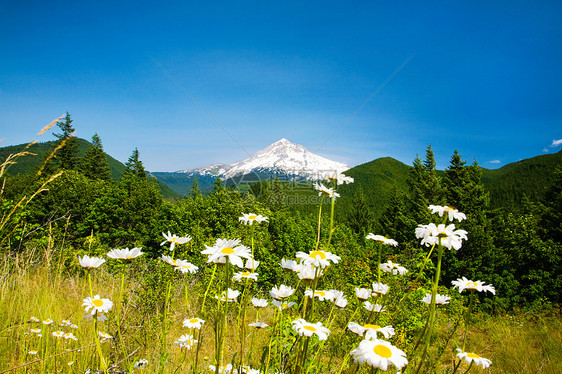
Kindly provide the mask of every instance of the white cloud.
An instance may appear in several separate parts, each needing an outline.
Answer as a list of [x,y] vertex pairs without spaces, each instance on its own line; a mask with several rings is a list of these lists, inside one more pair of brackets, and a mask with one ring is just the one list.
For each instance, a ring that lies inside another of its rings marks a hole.
[[549,151],[549,149],[547,148],[543,148],[543,150],[542,150],[544,153],[548,153]]
[[489,162],[487,163],[493,164],[497,164],[501,163],[501,161],[496,159],[496,160],[487,161]]
[[560,145],[562,145],[562,139],[554,139],[551,144],[550,147],[556,147]]

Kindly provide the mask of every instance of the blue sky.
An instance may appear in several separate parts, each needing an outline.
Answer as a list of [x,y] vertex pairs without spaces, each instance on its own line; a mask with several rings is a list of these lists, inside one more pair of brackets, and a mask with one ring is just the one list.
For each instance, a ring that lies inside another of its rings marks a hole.
[[[35,140],[39,129],[68,110],[79,137],[89,139],[97,131],[107,153],[124,162],[136,146],[148,171],[168,171],[237,161],[283,137],[329,158],[354,166],[387,155],[408,164],[431,143],[440,169],[446,167],[455,148],[471,163],[476,158],[482,167],[495,168],[527,157],[562,150],[562,1],[437,1],[433,2],[341,1],[131,2],[4,1],[0,3],[0,105],[1,147]],[[49,132],[38,140],[53,140]]]

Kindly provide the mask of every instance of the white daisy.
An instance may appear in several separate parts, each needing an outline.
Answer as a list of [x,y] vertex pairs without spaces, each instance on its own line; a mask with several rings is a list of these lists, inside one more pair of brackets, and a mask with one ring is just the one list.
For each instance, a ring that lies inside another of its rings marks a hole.
[[29,353],[27,354],[32,355],[36,355],[39,353],[35,350],[31,350],[27,352]]
[[296,255],[297,258],[301,258],[305,264],[311,264],[315,266],[324,268],[330,265],[330,261],[336,263],[338,263],[341,258],[338,256],[331,253],[320,250],[316,250],[309,253],[301,252],[297,252]]
[[175,269],[180,271],[185,274],[186,273],[192,273],[192,274],[196,273],[199,268],[195,265],[191,263],[184,260],[177,260],[176,262]]
[[447,206],[429,205],[429,207],[428,207],[432,212],[432,214],[438,213],[441,218],[446,212],[448,214],[448,218],[451,222],[455,220],[456,218],[459,222],[466,218],[465,214],[460,212],[456,209]]
[[113,339],[113,335],[112,337],[110,334],[100,331],[98,331],[98,333],[99,337],[103,339],[104,340],[108,340]]
[[138,359],[140,360],[136,362],[134,366],[134,368],[139,369],[144,369],[148,364],[149,363],[148,360],[144,359]]
[[[314,293],[314,297],[316,297],[321,301],[328,300],[332,300],[334,299],[334,295],[331,291],[321,290],[315,290]],[[304,293],[306,297],[313,297],[313,293],[311,289],[307,289]]]
[[450,250],[452,248],[459,250],[462,246],[462,239],[467,240],[467,232],[464,230],[455,230],[455,225],[453,224],[446,226],[444,224],[436,225],[433,223],[426,225],[420,225],[415,229],[416,237],[422,239],[420,244],[424,244],[427,246],[432,246],[439,243]]
[[379,266],[381,270],[385,272],[392,273],[393,275],[397,275],[398,274],[403,275],[408,271],[405,267],[401,266],[399,265],[401,264],[394,263],[390,260],[389,260],[385,263],[381,263]]
[[82,258],[78,258],[80,266],[87,269],[90,269],[97,268],[107,260],[101,258],[95,257],[89,257],[88,255],[84,255]]
[[456,356],[461,360],[465,360],[466,362],[470,364],[470,363],[474,362],[474,364],[482,366],[482,368],[487,368],[492,364],[491,360],[481,357],[478,355],[474,353],[468,352],[464,352],[462,349],[458,348],[455,350],[458,352]]
[[107,313],[111,309],[113,305],[112,301],[106,298],[102,299],[99,295],[95,295],[94,298],[88,297],[83,300],[82,306],[86,306],[85,311],[87,314],[92,309],[92,313],[96,312],[101,313]]
[[162,255],[161,258],[163,261],[173,266],[178,266],[180,260],[181,262],[182,260],[177,259],[173,259],[171,258],[173,257],[169,256]]
[[387,293],[389,289],[389,286],[382,283],[373,283],[372,285],[374,293],[383,295]]
[[354,181],[354,177],[350,177],[338,172],[335,172],[326,179],[333,181],[336,181],[337,185],[347,184],[355,182]]
[[295,291],[296,290],[290,287],[291,286],[280,285],[279,287],[275,286],[274,286],[270,292],[270,294],[274,299],[278,299],[278,300],[286,298],[292,295]]
[[219,296],[216,296],[214,297],[222,301],[235,302],[237,301],[237,297],[240,295],[240,291],[236,290],[233,290],[229,288],[225,294],[224,290],[222,294],[219,298]]
[[269,325],[263,322],[259,321],[254,321],[256,322],[249,323],[249,326],[254,327],[259,329],[261,328],[265,328],[269,326]]
[[141,248],[137,247],[135,247],[131,249],[127,248],[121,249],[114,249],[108,252],[107,256],[114,259],[127,260],[133,259],[142,255]]
[[481,281],[473,281],[469,280],[465,277],[463,277],[451,282],[454,286],[454,288],[458,288],[460,294],[465,289],[471,290],[475,290],[479,292],[490,292],[495,295],[495,288],[491,285],[484,285],[485,282]]
[[334,303],[337,307],[341,308],[345,308],[347,306],[348,302],[348,300],[344,297],[346,296],[337,296],[335,300],[334,299]]
[[199,341],[195,340],[193,335],[185,334],[180,336],[180,337],[172,344],[177,345],[181,348],[185,348],[190,349]]
[[54,321],[50,318],[41,322],[45,325],[49,325],[53,323]]
[[179,245],[184,244],[193,239],[188,235],[184,237],[179,237],[175,234],[171,234],[169,230],[168,233],[162,233],[162,234],[166,240],[160,243],[161,247],[162,246],[168,242],[171,243],[170,246],[170,251],[174,250],[176,244]]
[[290,271],[298,271],[298,264],[296,261],[292,260],[288,260],[282,259],[280,265],[283,269]]
[[321,183],[314,183],[314,187],[318,192],[319,190],[319,196],[325,195],[330,197],[331,198],[335,199],[336,197],[340,197],[340,195],[336,192],[335,192],[333,188],[328,188]]
[[254,297],[254,298],[251,299],[251,302],[254,307],[267,307],[268,303],[269,302],[265,299],[259,299]]
[[371,340],[363,340],[356,349],[351,352],[351,354],[356,362],[360,364],[366,363],[371,367],[380,369],[384,371],[387,371],[390,365],[394,365],[397,369],[401,369],[402,367],[406,366],[408,362],[406,358],[406,354],[402,351],[384,340],[373,339]]
[[326,340],[330,334],[330,330],[323,326],[321,322],[314,323],[310,323],[305,320],[301,318],[294,321],[292,321],[292,327],[299,335],[304,336],[310,337],[314,335],[318,336],[319,340]]
[[212,262],[216,260],[220,260],[222,258],[226,258],[234,265],[235,265],[243,269],[244,265],[242,258],[248,259],[252,257],[250,249],[240,244],[240,240],[238,239],[231,240],[221,239],[217,239],[214,246],[210,247],[205,245],[206,249],[200,253],[209,255],[208,262]]
[[239,282],[241,282],[245,280],[252,280],[257,281],[258,275],[258,273],[253,273],[245,271],[246,272],[238,272],[234,274],[233,279]]
[[372,233],[369,233],[366,237],[366,239],[369,239],[374,240],[380,242],[384,244],[395,246],[395,247],[398,246],[398,242],[392,239],[387,238],[384,236],[380,235],[376,235]]
[[363,305],[365,306],[363,307],[369,311],[378,312],[382,312],[386,311],[386,308],[379,304],[373,304],[368,301],[365,301]]
[[64,336],[65,333],[62,331],[56,331],[52,333],[52,337],[53,336],[57,338],[60,338]]
[[314,266],[311,264],[307,264],[303,262],[296,267],[295,272],[296,272],[299,279],[306,280],[312,280],[316,278],[317,276],[320,277],[323,273],[323,272],[322,268],[318,268]]
[[[444,305],[449,303],[450,297],[446,295],[436,294],[436,304],[440,305]],[[429,304],[431,304],[432,295],[430,293],[426,293],[426,294],[422,300],[420,301]]]
[[246,225],[251,225],[255,222],[260,223],[265,221],[266,222],[268,221],[268,217],[266,217],[252,213],[243,213],[241,218],[240,216],[238,220]]
[[280,310],[282,311],[283,310],[290,308],[295,305],[295,302],[291,302],[276,300],[272,300],[272,302],[270,302]]
[[63,335],[64,339],[68,340],[69,339],[76,341],[78,340],[76,336],[72,333],[68,332]]
[[348,328],[355,333],[361,336],[365,336],[365,338],[370,340],[377,339],[377,333],[380,333],[387,339],[395,335],[395,329],[391,326],[382,327],[378,325],[366,324],[362,326],[353,322],[348,323]]
[[200,319],[196,317],[192,318],[183,320],[183,327],[199,329],[201,329],[202,325],[205,323],[205,320]]
[[252,258],[248,258],[245,265],[245,269],[251,270],[254,271],[257,269],[260,263],[260,261],[258,261]]
[[361,288],[355,288],[355,292],[358,299],[363,300],[367,300],[371,297],[373,292],[371,289]]
[[39,322],[41,321],[37,318],[33,316],[31,317],[30,317],[29,321],[32,322]]

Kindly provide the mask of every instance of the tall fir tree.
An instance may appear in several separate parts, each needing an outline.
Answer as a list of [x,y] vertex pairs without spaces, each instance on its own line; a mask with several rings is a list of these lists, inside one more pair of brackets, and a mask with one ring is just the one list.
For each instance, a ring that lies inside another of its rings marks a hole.
[[431,145],[428,145],[426,152],[426,157],[423,164],[425,173],[423,175],[423,192],[426,198],[430,204],[438,205],[442,203],[444,197],[444,193],[443,188],[441,184],[441,178],[437,175],[436,164],[433,150]]
[[412,218],[417,222],[421,224],[425,224],[429,222],[430,214],[428,207],[430,203],[426,195],[426,189],[425,184],[426,176],[425,178],[426,170],[422,160],[418,155],[413,163],[413,168],[410,173],[408,180],[410,195],[410,210]]
[[103,147],[101,140],[97,133],[95,133],[92,138],[91,146],[87,149],[81,165],[81,169],[84,175],[91,179],[107,180],[111,180],[111,173]]
[[408,215],[405,204],[405,197],[395,188],[393,188],[389,203],[383,212],[379,221],[381,225],[383,234],[398,241],[400,243],[415,239],[414,232],[417,223],[410,217]]
[[77,155],[79,150],[77,140],[74,136],[75,130],[72,124],[73,120],[71,118],[69,113],[67,111],[65,118],[57,123],[57,125],[61,130],[60,134],[52,133],[58,140],[55,147],[61,147],[57,152],[55,159],[58,163],[59,168],[66,170],[72,170],[77,169],[79,164]]
[[123,176],[134,176],[138,177],[142,179],[146,179],[147,175],[144,167],[142,162],[139,157],[139,152],[137,148],[135,148],[132,153],[128,160],[125,164],[126,168]]
[[363,187],[360,185],[353,195],[350,204],[347,220],[349,227],[363,238],[364,238],[371,229],[372,231],[373,219],[370,210],[367,205]]

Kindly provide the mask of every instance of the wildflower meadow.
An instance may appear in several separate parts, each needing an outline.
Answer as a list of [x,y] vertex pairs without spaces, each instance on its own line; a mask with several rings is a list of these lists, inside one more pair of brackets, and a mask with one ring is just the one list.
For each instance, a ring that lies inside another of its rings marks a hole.
[[[492,276],[479,278],[460,272],[451,277],[450,258],[460,255],[472,238],[471,214],[443,204],[424,206],[429,221],[417,222],[411,233],[416,243],[405,245],[385,232],[353,232],[339,223],[338,202],[344,185],[354,183],[353,177],[335,173],[330,179],[313,184],[315,203],[311,220],[294,211],[278,212],[271,201],[264,205],[251,200],[246,205],[226,197],[239,193],[222,189],[220,201],[204,210],[185,209],[185,225],[163,219],[157,231],[146,231],[141,234],[150,239],[140,243],[122,232],[132,221],[108,229],[109,216],[100,203],[89,216],[81,217],[78,226],[92,219],[92,214],[102,217],[80,240],[72,240],[72,230],[85,230],[70,223],[73,216],[45,226],[26,227],[26,213],[20,207],[33,205],[35,200],[50,193],[64,172],[60,171],[45,178],[33,193],[3,211],[2,228],[10,228],[2,240],[13,249],[3,249],[0,277],[1,350],[0,373],[373,373],[383,371],[398,373],[536,372],[555,373],[562,370],[560,363],[562,330],[556,307],[549,304],[547,313],[498,310],[490,307],[501,294]],[[43,235],[26,242],[26,233],[40,229]],[[110,246],[108,233],[120,238],[121,246]],[[160,206],[171,217],[177,208]],[[137,203],[137,209],[146,213],[144,202]],[[104,206],[119,206],[107,199]],[[212,229],[206,223],[211,217],[214,221]],[[273,244],[270,240],[274,232],[278,240]],[[365,245],[351,245],[353,239]],[[193,201],[204,198],[195,194]]]

